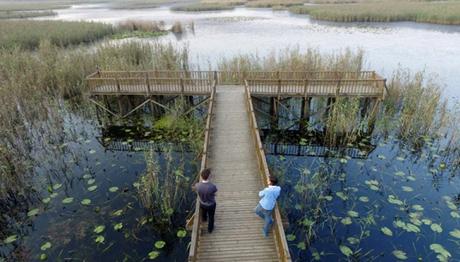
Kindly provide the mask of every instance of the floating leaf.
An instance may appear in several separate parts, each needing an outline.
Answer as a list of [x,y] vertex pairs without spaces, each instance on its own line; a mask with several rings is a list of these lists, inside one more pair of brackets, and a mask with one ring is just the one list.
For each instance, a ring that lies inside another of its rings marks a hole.
[[409,232],[413,232],[418,233],[420,232],[420,229],[415,225],[410,223],[406,223],[406,225],[405,230]]
[[399,176],[404,177],[405,175],[405,173],[401,171],[397,171],[396,173],[395,171],[395,176]]
[[57,190],[61,188],[62,186],[62,184],[56,184],[54,185],[53,186],[53,190]]
[[48,258],[47,254],[42,253],[42,255],[41,253],[39,257],[40,261],[46,261]]
[[3,242],[3,243],[8,244],[15,242],[17,239],[17,235],[11,235],[7,237]]
[[458,218],[456,219],[460,218],[460,213],[459,213],[456,211],[451,211],[450,214],[453,218]]
[[114,230],[118,231],[122,229],[123,227],[123,223],[118,223],[114,225]]
[[394,250],[392,253],[394,256],[400,260],[404,260],[408,259],[408,258],[405,252],[401,250]]
[[359,217],[359,213],[355,211],[351,211],[353,210],[347,212],[347,214],[351,217]]
[[97,153],[96,152],[96,150],[92,149],[88,152],[91,154]]
[[46,197],[48,198],[44,198],[42,201],[42,203],[46,204],[50,203],[51,199],[50,197]]
[[349,198],[342,192],[336,192],[336,195],[344,201],[345,201]]
[[56,198],[58,195],[59,194],[55,192],[49,195],[51,196],[48,197],[52,198]]
[[352,224],[352,221],[350,217],[346,217],[346,218],[341,219],[341,223],[345,225],[349,225]]
[[345,164],[349,161],[346,160],[348,159],[342,158],[340,159],[340,163]]
[[417,211],[422,211],[425,209],[420,205],[413,205],[412,208]]
[[413,176],[407,176],[407,179],[411,181],[415,181],[417,179]]
[[91,204],[92,200],[91,202],[91,199],[83,199],[81,202],[81,204],[86,206]]
[[187,231],[183,229],[179,229],[181,230],[178,230],[176,235],[178,236],[176,237],[182,238],[186,237],[187,233]]
[[297,237],[293,234],[288,234],[287,236],[286,234],[286,239],[289,241],[294,241],[296,238]]
[[435,243],[434,243],[430,245],[430,249],[438,254],[443,256],[443,257],[447,259],[447,258],[451,257],[450,251],[449,253],[442,245]]
[[117,187],[111,187],[110,186],[109,191],[113,193],[118,191],[120,189]]
[[72,197],[68,197],[62,200],[63,205],[64,204],[69,204],[73,202],[74,198]]
[[377,155],[378,158],[382,160],[385,160],[387,158],[383,155],[379,155],[381,154]]
[[43,251],[45,251],[49,249],[50,247],[51,249],[52,244],[49,242],[47,242],[43,244],[40,249]]
[[408,186],[402,186],[403,191],[406,192],[413,192],[413,188],[412,188]]
[[306,246],[304,242],[298,242],[300,243],[296,243],[298,244],[296,245],[298,249],[302,250],[306,250]]
[[30,217],[38,215],[39,211],[39,209],[37,208],[30,210],[27,214],[28,217]]
[[340,245],[339,248],[342,253],[346,256],[348,257],[353,254],[353,251],[348,247],[344,245]]
[[123,212],[123,209],[121,209],[116,211],[115,211],[111,214],[114,216],[121,216]]
[[95,186],[88,187],[88,191],[92,192],[96,190],[97,189],[97,185],[93,185]]
[[359,196],[359,201],[366,203],[369,202],[369,198],[366,196],[361,196],[360,198]]
[[387,227],[382,227],[381,229],[382,233],[388,236],[393,236],[393,234],[391,230]]
[[102,233],[105,229],[105,226],[103,225],[98,225],[100,226],[96,226],[94,230],[94,233],[98,234]]
[[166,242],[159,240],[161,241],[156,241],[154,245],[157,249],[162,249],[166,244]]
[[351,245],[359,244],[360,240],[358,238],[352,237],[348,237],[347,240]]
[[148,258],[151,260],[153,260],[157,258],[160,254],[160,252],[156,251],[152,251],[148,254]]
[[100,235],[96,237],[95,242],[99,244],[102,243],[104,243],[105,239],[105,237]]
[[397,197],[393,195],[389,195],[388,198],[388,202],[392,204],[401,205],[403,205],[403,202],[397,198]]
[[441,233],[443,230],[441,226],[439,224],[433,223],[434,224],[430,224],[432,225],[430,226],[433,231],[439,233]]
[[432,221],[429,219],[425,219],[427,218],[423,219],[422,218],[422,222],[426,225],[431,225]]
[[92,178],[88,180],[87,183],[89,185],[91,185],[95,183],[96,181],[96,180]]
[[452,237],[459,238],[460,240],[460,230],[458,229],[456,229],[452,231],[448,234],[451,235]]

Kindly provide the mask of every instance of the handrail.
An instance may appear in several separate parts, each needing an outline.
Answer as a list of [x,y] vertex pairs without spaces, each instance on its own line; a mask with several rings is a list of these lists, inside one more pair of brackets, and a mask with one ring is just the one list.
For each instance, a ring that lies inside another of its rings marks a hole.
[[[256,150],[259,169],[262,181],[264,186],[268,186],[268,179],[270,175],[268,165],[266,160],[262,143],[260,138],[259,131],[256,120],[251,97],[247,81],[245,81],[245,91],[247,112],[249,117],[249,121],[252,135],[253,135],[254,143]],[[280,261],[291,261],[291,258],[282,222],[281,216],[278,205],[276,205],[273,213],[274,215],[274,228],[273,228],[277,250],[279,254]]]
[[[208,150],[210,138],[210,132],[212,120],[216,85],[217,84],[214,80],[209,104],[205,130],[204,143],[202,154],[200,173],[207,167],[208,163]],[[190,246],[188,261],[196,261],[197,257],[197,252],[198,244],[200,237],[200,232],[201,232],[200,228],[201,214],[199,198],[197,196],[195,207],[194,218],[192,228],[192,232]]]

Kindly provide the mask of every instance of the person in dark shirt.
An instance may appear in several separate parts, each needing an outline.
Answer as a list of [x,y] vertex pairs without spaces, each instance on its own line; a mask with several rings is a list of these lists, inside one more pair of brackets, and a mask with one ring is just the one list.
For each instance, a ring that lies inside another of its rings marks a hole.
[[198,194],[200,203],[200,207],[203,221],[208,221],[208,233],[212,233],[214,226],[214,218],[216,207],[215,194],[217,191],[217,187],[212,183],[208,181],[211,171],[209,168],[202,170],[201,177],[201,181],[194,186]]

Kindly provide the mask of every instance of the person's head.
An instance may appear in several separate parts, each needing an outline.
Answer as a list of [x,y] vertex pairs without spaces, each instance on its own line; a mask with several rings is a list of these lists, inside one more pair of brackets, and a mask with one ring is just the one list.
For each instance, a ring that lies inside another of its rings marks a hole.
[[209,177],[211,173],[211,170],[208,168],[204,169],[201,173],[201,178],[204,180],[208,180]]
[[270,176],[269,179],[269,184],[272,185],[273,185],[273,186],[278,184],[278,179],[276,177],[272,176]]

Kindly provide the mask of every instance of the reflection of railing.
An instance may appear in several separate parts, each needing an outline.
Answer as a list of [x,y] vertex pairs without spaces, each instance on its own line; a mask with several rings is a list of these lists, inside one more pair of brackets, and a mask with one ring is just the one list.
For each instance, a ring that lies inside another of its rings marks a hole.
[[375,149],[375,146],[371,145],[361,149],[359,148],[343,147],[345,148],[334,147],[330,147],[319,145],[297,145],[289,144],[269,143],[265,143],[264,146],[265,153],[268,155],[275,155],[298,156],[311,156],[320,157],[331,156],[335,156],[339,155],[348,156],[352,158],[367,158],[370,153]]
[[[248,87],[246,83],[245,89],[245,93],[247,110],[249,118],[250,127],[254,142],[261,178],[263,182],[264,186],[268,186],[268,179],[270,175],[264,152],[263,146],[261,141],[253,107],[251,95]],[[274,210],[274,233],[276,244],[277,250],[279,253],[280,261],[291,261],[289,250],[285,235],[284,228],[282,223],[281,214],[277,205]]]
[[[201,218],[200,203],[198,197],[197,198],[195,206],[194,218],[192,228],[191,243],[190,241],[189,261],[196,261],[197,257],[197,250],[201,232],[200,229],[200,222]],[[204,141],[202,156],[201,164],[200,173],[208,166],[208,153],[210,138],[210,131],[213,114],[214,101],[215,95],[215,87],[211,93],[211,95],[208,109],[208,113],[206,123]]]
[[186,146],[178,146],[177,144],[164,142],[156,142],[149,140],[135,140],[129,143],[125,141],[121,140],[112,140],[106,141],[99,139],[101,144],[106,150],[115,151],[124,151],[128,152],[143,151],[148,151],[152,150],[156,152],[163,152],[170,148],[174,151],[181,152],[193,152]]

